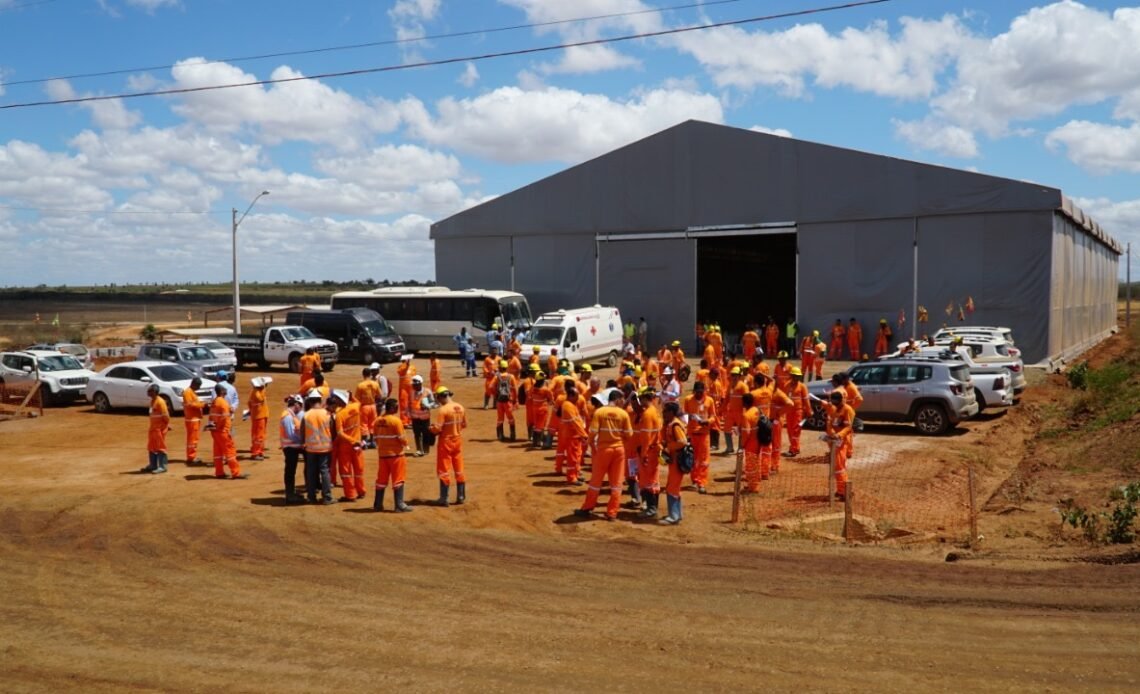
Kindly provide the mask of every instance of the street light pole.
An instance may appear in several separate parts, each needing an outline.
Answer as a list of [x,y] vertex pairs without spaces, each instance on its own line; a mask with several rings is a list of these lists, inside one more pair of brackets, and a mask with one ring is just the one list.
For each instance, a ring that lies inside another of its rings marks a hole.
[[237,233],[238,227],[252,208],[261,197],[268,195],[270,191],[263,191],[255,197],[243,214],[239,217],[236,208],[232,208],[232,258],[233,280],[233,306],[234,310],[233,325],[233,331],[236,336],[241,333],[241,317],[237,245]]

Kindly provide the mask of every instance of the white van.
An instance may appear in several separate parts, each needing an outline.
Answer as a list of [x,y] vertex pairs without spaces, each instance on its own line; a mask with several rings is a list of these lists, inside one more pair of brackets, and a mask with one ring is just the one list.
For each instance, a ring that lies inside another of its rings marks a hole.
[[557,311],[543,314],[536,319],[531,328],[521,339],[523,357],[531,355],[535,346],[539,347],[541,357],[545,359],[550,353],[552,348],[556,348],[559,358],[565,358],[574,363],[604,361],[607,366],[615,366],[621,353],[622,345],[622,320],[618,308],[596,305],[592,307]]

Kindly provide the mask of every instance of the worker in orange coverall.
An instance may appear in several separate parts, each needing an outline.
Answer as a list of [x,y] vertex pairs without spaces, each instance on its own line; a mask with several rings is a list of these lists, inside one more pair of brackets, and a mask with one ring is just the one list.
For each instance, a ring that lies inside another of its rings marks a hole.
[[[535,382],[528,394],[528,403],[533,403],[535,429],[532,440],[533,448],[551,449],[553,443],[553,430],[548,428],[554,403],[552,391],[547,384],[545,374],[538,370],[534,376]],[[562,474],[562,469],[556,466],[555,473]]]
[[750,393],[746,393],[742,399],[744,409],[741,430],[741,444],[744,454],[744,469],[745,491],[749,493],[759,493],[761,478],[760,459],[762,446],[758,437],[757,431],[760,425],[761,414],[760,410],[755,404],[754,396]]
[[847,444],[854,436],[853,426],[855,417],[855,411],[845,403],[844,391],[836,388],[829,396],[829,404],[826,431],[826,435],[830,445],[834,451],[836,488],[837,496],[841,499],[845,498],[847,478],[846,464],[847,458]]
[[505,360],[499,360],[499,370],[495,378],[496,426],[497,440],[502,441],[508,440],[504,433],[504,423],[509,423],[509,441],[516,441],[516,425],[514,411],[517,407],[518,380],[516,376],[509,372],[509,362]]
[[830,331],[831,335],[828,357],[837,360],[841,358],[846,332],[841,320],[837,318]]
[[631,420],[628,414],[620,405],[622,395],[619,390],[615,389],[608,392],[607,404],[595,410],[590,426],[590,433],[596,440],[592,465],[592,473],[588,486],[586,497],[581,507],[573,512],[578,516],[589,517],[596,506],[604,480],[608,480],[610,493],[605,515],[606,520],[616,520],[621,501],[622,483],[625,477],[626,467],[625,443],[633,436]]
[[750,362],[760,343],[760,335],[754,330],[750,328],[741,335],[741,341],[744,358]]
[[657,519],[660,493],[661,434],[662,422],[661,414],[655,403],[657,394],[653,388],[646,386],[632,400],[633,414],[631,418],[634,434],[632,445],[638,457],[638,484],[645,506],[639,517]]
[[321,367],[321,358],[314,347],[310,347],[306,349],[306,353],[299,358],[300,383],[301,393],[307,392],[305,386],[307,381],[311,380],[314,373]]
[[560,448],[564,449],[563,468],[568,484],[582,485],[580,477],[588,434],[582,412],[583,406],[576,386],[568,381],[565,387],[565,397],[559,406],[560,415],[558,439]]
[[785,453],[783,457],[796,457],[800,452],[802,426],[801,422],[812,414],[807,387],[803,382],[803,375],[798,367],[791,367],[791,374],[793,382],[787,393],[793,404],[790,408],[785,408],[785,427],[788,433],[789,443],[789,451]]
[[893,333],[886,319],[880,319],[874,350],[874,355],[878,357],[890,352],[890,344],[893,337]]
[[404,502],[404,494],[406,475],[406,463],[405,450],[407,442],[403,423],[398,414],[399,405],[398,400],[390,398],[384,402],[384,413],[378,417],[373,424],[372,435],[376,445],[379,465],[375,486],[375,495],[373,510],[379,512],[383,510],[384,497],[387,487],[391,485],[394,492],[394,507],[396,512],[409,512],[413,509]]
[[166,443],[166,433],[171,430],[169,409],[164,399],[159,395],[160,389],[157,384],[152,384],[147,388],[147,393],[150,398],[149,413],[149,422],[147,442],[148,456],[148,465],[139,471],[146,473],[159,474],[167,472],[168,457]]
[[709,477],[710,445],[710,433],[711,421],[715,416],[715,404],[712,398],[706,394],[705,384],[699,381],[694,383],[692,393],[682,400],[682,411],[687,417],[686,433],[689,441],[692,445],[694,454],[694,464],[690,479],[699,494],[706,494]]
[[229,467],[231,479],[244,479],[248,476],[242,473],[237,457],[236,449],[232,436],[232,424],[231,409],[226,399],[226,388],[218,383],[215,387],[215,397],[210,407],[209,414],[209,425],[213,441],[214,476],[222,479],[226,478],[225,466]]
[[676,525],[682,521],[681,487],[684,475],[677,463],[679,453],[688,443],[685,429],[680,416],[681,406],[676,402],[666,403],[663,410],[662,447],[668,466],[666,489],[668,515],[659,522],[663,524]]
[[457,489],[456,505],[465,503],[466,478],[465,474],[462,447],[462,431],[468,426],[464,407],[451,399],[452,393],[442,384],[435,393],[439,406],[435,411],[435,417],[431,425],[431,432],[436,435],[437,451],[436,471],[439,482],[439,498],[436,503],[444,507],[448,506],[448,500],[450,484],[453,474]]
[[861,345],[863,337],[861,326],[855,317],[851,317],[847,329],[847,340],[849,359],[858,363],[862,354]]
[[183,412],[186,435],[186,465],[198,465],[202,463],[198,456],[198,447],[200,439],[200,431],[201,423],[204,412],[204,404],[195,391],[202,386],[202,380],[198,377],[194,377],[191,381],[188,388],[184,389],[182,394],[183,402]]
[[336,432],[333,444],[333,461],[338,469],[344,494],[343,501],[352,502],[366,497],[366,489],[364,479],[361,416],[361,408],[359,403],[351,399],[345,390],[334,390],[329,400],[337,401],[335,408],[335,420]]
[[815,343],[818,340],[819,334],[818,330],[806,335],[801,342],[800,347],[801,362],[800,367],[809,382],[812,378],[816,354],[814,347]]
[[247,407],[251,424],[251,433],[250,460],[264,460],[266,439],[267,438],[269,410],[266,398],[266,381],[260,377],[255,377],[250,381],[253,388],[247,400]]
[[353,392],[353,398],[360,404],[361,412],[361,427],[366,447],[371,441],[371,434],[372,426],[378,416],[378,402],[382,396],[379,383],[371,377],[371,367],[364,367],[362,371],[362,379],[356,386]]
[[765,354],[769,357],[777,352],[778,348],[779,337],[780,331],[779,327],[773,318],[769,316],[768,322],[765,328]]

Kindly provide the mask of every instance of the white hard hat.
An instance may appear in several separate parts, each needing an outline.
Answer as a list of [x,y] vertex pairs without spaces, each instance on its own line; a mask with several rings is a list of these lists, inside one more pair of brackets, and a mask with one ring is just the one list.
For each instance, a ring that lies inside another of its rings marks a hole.
[[317,389],[313,388],[306,394],[305,399],[308,400],[319,400],[323,397],[321,392]]
[[377,362],[372,362],[370,366],[370,370],[380,370],[381,368],[381,364]]
[[265,386],[264,380],[260,377],[255,377],[251,379],[251,385],[255,388],[260,388]]
[[423,377],[417,374],[412,377],[411,381],[414,383],[422,383],[423,381]]
[[664,375],[672,375],[674,372],[672,368],[668,366],[666,366],[662,371],[663,376]]
[[339,389],[332,391],[331,396],[336,398],[346,405],[349,401],[349,395],[347,391]]

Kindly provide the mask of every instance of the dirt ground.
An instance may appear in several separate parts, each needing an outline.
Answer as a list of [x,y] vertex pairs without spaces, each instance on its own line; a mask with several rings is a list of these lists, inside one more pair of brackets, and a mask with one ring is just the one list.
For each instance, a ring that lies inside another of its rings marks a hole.
[[[675,528],[634,523],[625,511],[617,524],[572,518],[582,495],[551,474],[552,455],[494,441],[494,413],[481,410],[481,379],[463,379],[455,362],[445,362],[444,379],[471,414],[467,440],[468,504],[441,509],[422,503],[435,496],[434,460],[409,458],[411,514],[371,513],[370,502],[322,507],[284,507],[280,452],[261,462],[244,461],[249,425],[238,424],[237,441],[249,481],[215,480],[208,468],[183,465],[181,418],[169,436],[172,462],[169,475],[145,475],[146,413],[94,414],[87,405],[49,409],[43,418],[0,423],[0,460],[7,483],[0,504],[0,587],[12,597],[0,606],[0,673],[5,691],[209,690],[257,691],[372,690],[403,686],[418,690],[804,690],[1041,690],[1135,691],[1140,682],[1135,645],[1140,634],[1140,566],[1045,561],[1031,553],[998,557],[937,543],[895,547],[833,544],[780,532],[742,532],[729,524],[732,460],[715,458],[710,495],[685,494],[685,523]],[[894,452],[912,460],[954,462],[970,456],[987,464],[987,499],[1031,429],[1032,407],[965,426],[960,435],[929,443],[902,427],[874,428],[857,442],[858,450]],[[274,404],[297,383],[297,376],[275,369],[269,397]],[[329,376],[336,388],[358,381],[359,366],[342,364]],[[982,518],[983,532],[1005,517],[996,511]],[[376,462],[370,451],[365,474],[375,476]]]

